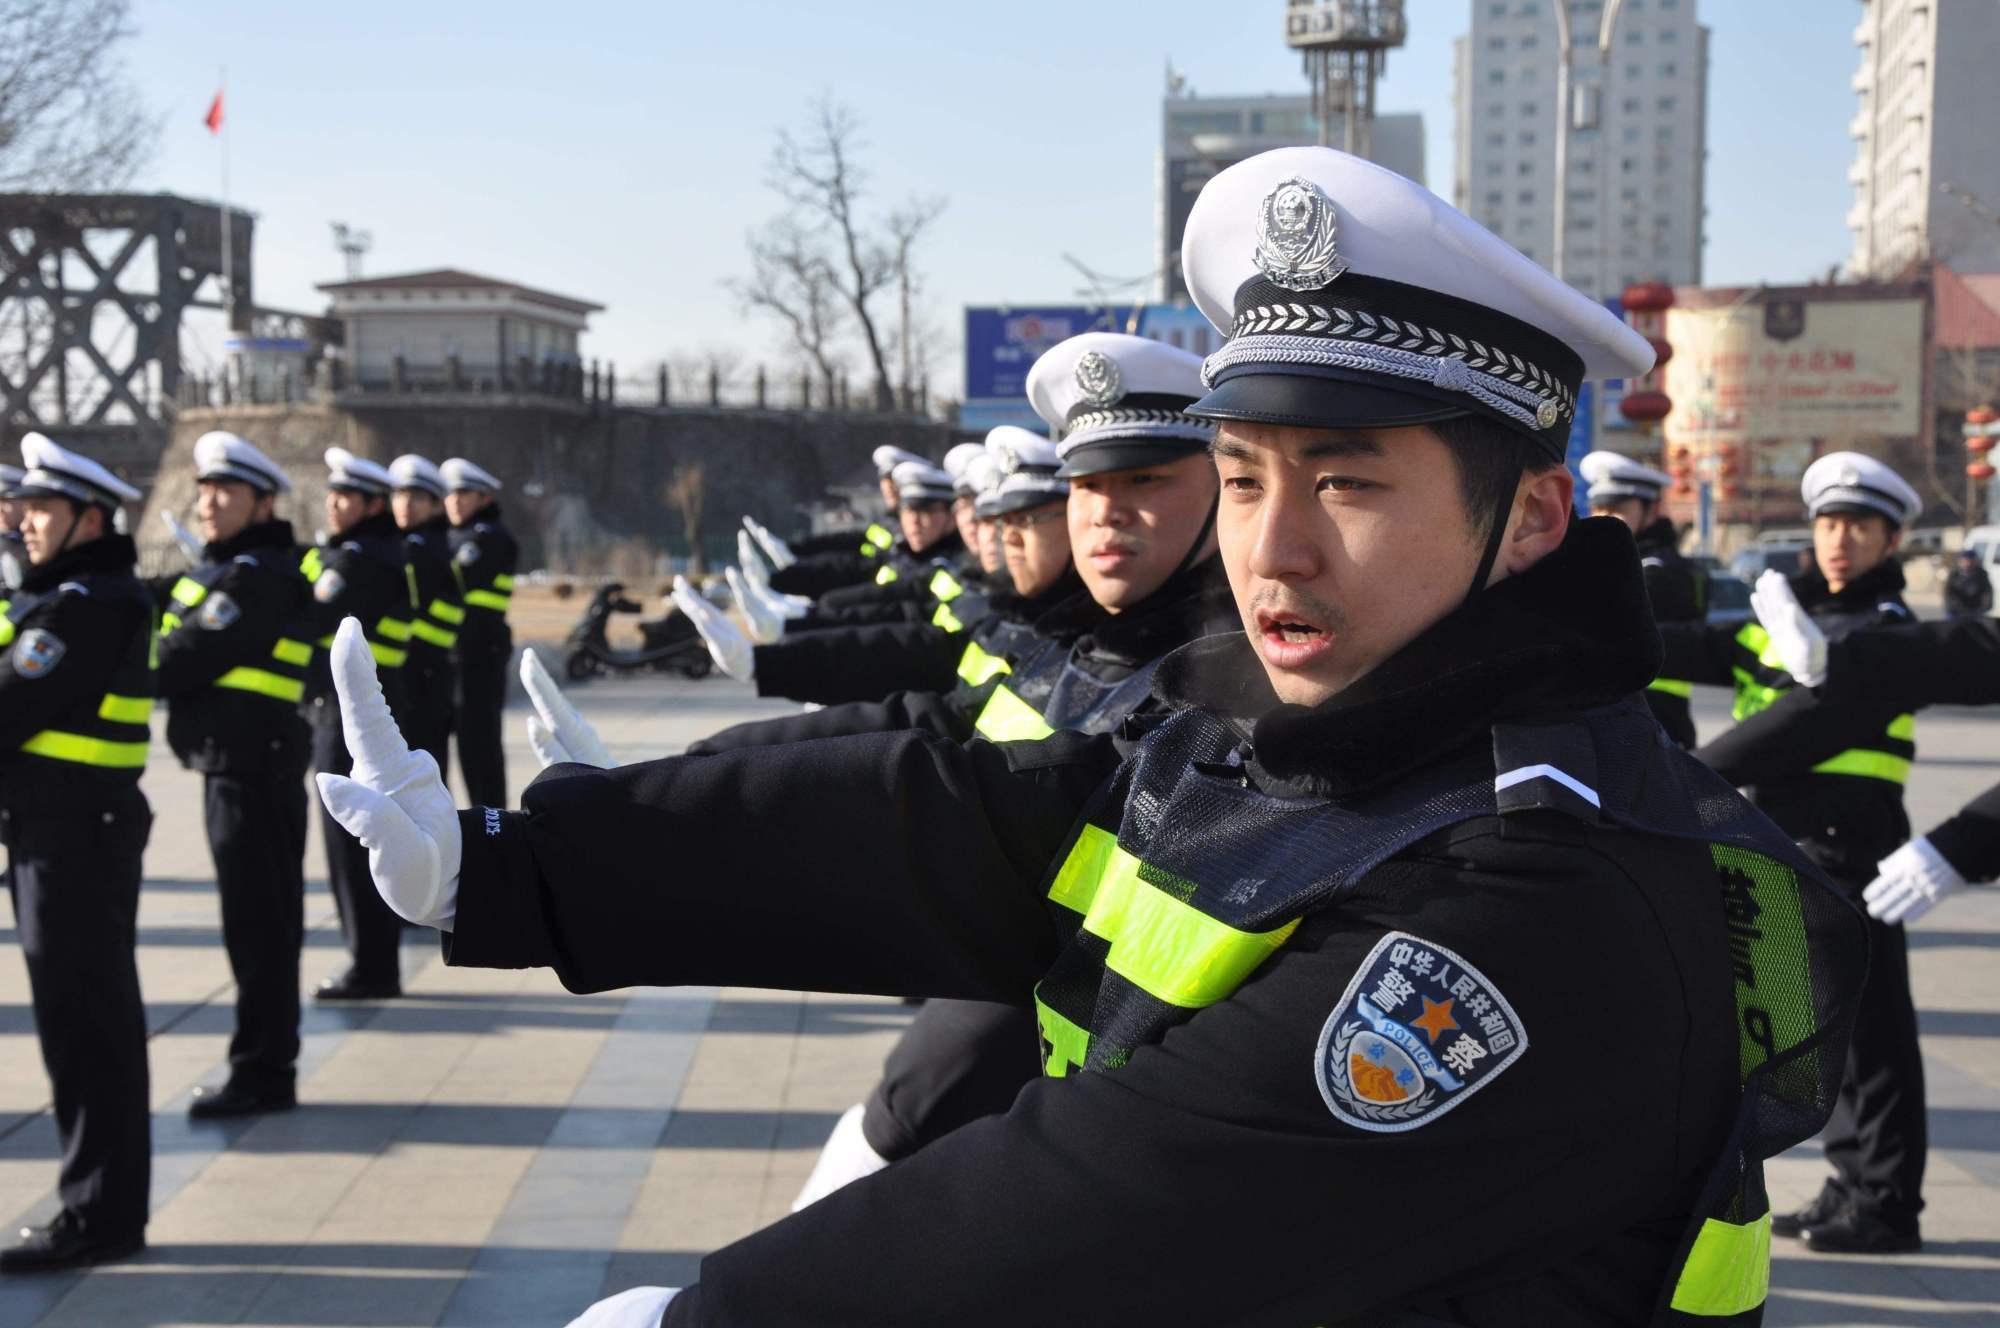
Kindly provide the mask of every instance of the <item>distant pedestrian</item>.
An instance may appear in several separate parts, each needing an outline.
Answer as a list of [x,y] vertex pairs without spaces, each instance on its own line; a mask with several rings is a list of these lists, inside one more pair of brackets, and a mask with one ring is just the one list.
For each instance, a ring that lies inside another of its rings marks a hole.
[[1955,619],[1988,616],[1994,607],[1994,596],[1991,582],[1975,551],[1968,550],[1960,553],[1957,564],[1947,579],[1944,590],[1944,601],[1947,617]]

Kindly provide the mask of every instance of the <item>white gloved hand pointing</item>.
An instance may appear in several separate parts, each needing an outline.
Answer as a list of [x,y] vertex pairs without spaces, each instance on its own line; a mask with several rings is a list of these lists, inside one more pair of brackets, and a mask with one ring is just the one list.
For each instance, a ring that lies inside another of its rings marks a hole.
[[329,657],[347,745],[354,762],[350,777],[321,772],[315,779],[323,802],[334,819],[369,850],[370,873],[384,901],[400,916],[416,924],[451,929],[463,848],[457,810],[430,754],[409,749],[383,698],[370,650],[358,620],[347,618],[337,630]]
[[744,524],[769,559],[774,570],[782,570],[795,564],[799,560],[788,544],[768,530],[753,518],[745,516]]
[[1948,895],[1968,884],[1956,868],[1923,836],[1910,841],[1878,863],[1878,876],[1864,891],[1863,897],[1870,915],[1891,925],[1917,920]]
[[706,643],[716,667],[738,681],[748,682],[754,680],[754,648],[751,641],[713,605],[691,588],[683,576],[676,576],[672,598],[682,613],[686,614]]
[[737,567],[725,568],[725,577],[738,606],[742,610],[751,639],[757,644],[766,645],[774,643],[783,636],[784,620],[747,580]]
[[595,1303],[568,1324],[566,1328],[657,1328],[668,1305],[678,1292],[679,1288],[637,1287]]
[[1825,635],[1799,604],[1786,577],[1776,570],[1767,570],[1758,579],[1751,596],[1753,610],[1766,631],[1787,672],[1802,685],[1815,688],[1827,679],[1827,641]]
[[737,534],[738,564],[747,580],[761,589],[768,589],[768,573],[762,556],[748,532],[740,529]]
[[189,560],[197,564],[205,561],[205,543],[170,512],[162,509],[159,514],[162,521],[168,528],[176,545]]
[[527,718],[530,743],[543,767],[562,762],[579,763],[607,769],[617,766],[593,725],[575,709],[531,649],[523,652],[520,676],[535,713]]

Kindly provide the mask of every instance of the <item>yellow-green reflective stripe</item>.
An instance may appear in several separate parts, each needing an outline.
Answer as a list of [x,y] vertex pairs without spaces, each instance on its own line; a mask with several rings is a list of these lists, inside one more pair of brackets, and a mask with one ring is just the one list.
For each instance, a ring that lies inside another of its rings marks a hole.
[[309,665],[311,658],[311,646],[303,642],[286,638],[279,638],[274,644],[272,652],[273,657],[282,662],[299,666]]
[[1296,919],[1268,932],[1248,933],[1217,920],[1141,879],[1139,859],[1113,844],[1085,915],[1082,928],[1110,943],[1105,965],[1156,998],[1179,1007],[1199,1009],[1228,997],[1299,925]]
[[451,649],[456,643],[456,634],[437,627],[428,622],[419,620],[411,624],[411,632],[416,638],[443,649]]
[[992,741],[1036,740],[1050,736],[1054,731],[1036,711],[1003,684],[995,689],[975,722],[976,732]]
[[16,633],[16,628],[13,620],[0,617],[0,648],[12,643]]
[[316,581],[324,568],[324,562],[322,556],[317,548],[312,548],[307,550],[301,560],[300,569],[305,578],[309,581]]
[[881,548],[886,549],[894,543],[895,535],[878,523],[869,525],[864,533],[865,539]]
[[994,677],[1010,673],[1012,669],[1005,659],[987,652],[976,642],[969,642],[957,665],[957,676],[969,685],[977,686]]
[[430,615],[442,622],[457,625],[464,621],[465,614],[462,608],[441,599],[434,599],[427,610]]
[[146,765],[148,743],[117,742],[56,731],[43,731],[28,739],[21,747],[22,752],[74,763],[106,768],[129,769]]
[[933,625],[949,633],[957,633],[964,630],[964,625],[952,611],[948,605],[940,604],[931,619]]
[[515,585],[515,577],[510,574],[497,574],[492,583],[495,589],[505,592],[511,592]]
[[144,725],[148,723],[152,704],[150,698],[139,698],[107,694],[101,702],[97,713],[99,718],[113,722]]
[[1863,749],[1850,749],[1812,767],[1812,773],[1874,778],[1900,785],[1907,783],[1911,766],[1911,761],[1895,755]]
[[1738,1225],[1711,1218],[1704,1221],[1676,1283],[1670,1308],[1684,1314],[1705,1317],[1725,1317],[1742,1314],[1764,1303],[1769,1290],[1771,1215],[1767,1212],[1751,1223]]
[[1888,737],[1895,740],[1914,741],[1916,734],[1915,719],[1913,714],[1904,714],[1891,721],[1887,731]]
[[940,568],[936,571],[928,584],[928,592],[936,599],[947,602],[963,594],[963,586],[944,569]]
[[191,608],[197,606],[205,597],[208,592],[206,587],[188,577],[181,577],[173,585],[170,592],[172,598],[184,606]]
[[465,601],[468,606],[503,612],[509,608],[509,596],[484,590],[469,590],[465,596]]
[[384,667],[393,668],[403,667],[407,660],[407,652],[401,649],[388,646],[372,640],[369,644],[371,653],[376,662]]
[[261,669],[239,666],[230,670],[215,681],[217,687],[252,692],[286,702],[298,702],[303,696],[304,682]]
[[386,617],[378,621],[377,628],[378,634],[391,640],[400,642],[409,640],[412,632],[411,624],[395,618]]
[[1051,1077],[1065,1077],[1072,1067],[1081,1068],[1085,1061],[1090,1041],[1089,1032],[1050,1008],[1038,999],[1036,1003],[1038,1023],[1043,1037],[1050,1045],[1050,1053],[1044,1064],[1044,1073]]
[[[1797,874],[1791,868],[1757,852],[1720,844],[1710,844],[1711,858],[1723,887],[1723,914],[1731,951],[1735,998],[1738,1009],[1739,1078],[1746,1083],[1753,1071],[1815,1035],[1818,1025],[1811,998],[1814,986]],[[1794,1063],[1814,1083],[1815,1060],[1805,1057]]]
[[334,640],[334,636],[330,634],[319,639],[317,643],[320,648],[330,650]]
[[1683,698],[1691,698],[1693,685],[1689,681],[1658,678],[1648,684],[1648,689]]
[[1088,912],[1099,882],[1107,872],[1117,847],[1116,835],[1095,825],[1086,824],[1060,868],[1046,896],[1053,902],[1081,915]]
[[[183,622],[179,615],[171,611],[166,611],[161,617],[157,635],[162,636],[169,635],[180,627]],[[0,640],[0,644],[4,644],[4,640]]]
[[886,566],[879,569],[874,579],[875,585],[887,585],[899,579],[898,575],[894,568]]

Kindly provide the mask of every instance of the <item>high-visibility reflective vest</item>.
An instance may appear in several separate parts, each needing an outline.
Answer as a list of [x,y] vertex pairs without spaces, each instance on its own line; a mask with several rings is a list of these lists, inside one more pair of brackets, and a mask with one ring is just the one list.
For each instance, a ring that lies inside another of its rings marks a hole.
[[48,726],[21,742],[20,752],[46,760],[114,773],[136,780],[147,761],[156,658],[152,607],[141,585],[130,577],[92,577],[41,594],[15,597],[0,615],[0,649],[11,648],[37,610],[66,594],[85,593],[101,596],[129,596],[144,607],[144,628],[126,643],[104,692],[63,713],[47,717]]
[[[1738,723],[1770,707],[1795,685],[1765,627],[1752,621],[1738,631],[1735,642],[1750,662],[1733,665],[1735,692],[1732,716]],[[1906,784],[1915,753],[1915,715],[1906,713],[1892,719],[1880,738],[1840,753],[1811,767],[1814,774],[1861,777],[1880,780],[1900,787]]]
[[1239,735],[1222,719],[1198,710],[1181,710],[1152,732],[1120,769],[1098,811],[1082,824],[1045,887],[1048,902],[1069,940],[1034,992],[1046,1075],[1118,1071],[1136,1050],[1232,994],[1293,937],[1304,917],[1332,902],[1381,863],[1449,825],[1483,816],[1578,811],[1577,780],[1547,776],[1581,751],[1595,759],[1594,819],[1708,845],[1728,920],[1740,1041],[1738,1121],[1661,1293],[1661,1322],[1688,1325],[1756,1312],[1768,1290],[1770,1218],[1761,1161],[1818,1129],[1838,1085],[1840,1005],[1865,966],[1866,938],[1853,914],[1791,844],[1684,754],[1659,748],[1651,714],[1635,702],[1556,725],[1495,728],[1492,755],[1425,772],[1354,804],[1264,795],[1230,773]]
[[1022,741],[1046,738],[1056,731],[1033,706],[1024,700],[1003,681],[996,685],[975,721],[974,728],[979,735],[991,741]]
[[976,641],[969,641],[959,660],[956,671],[957,677],[969,686],[977,686],[991,679],[1011,672],[1011,667],[1005,658],[988,652]]
[[[364,635],[375,663],[381,668],[400,669],[408,663],[408,643],[412,634],[411,616],[414,612],[409,593],[402,608],[388,610],[373,623],[363,623]],[[316,547],[307,549],[300,563],[301,572],[309,582],[316,582],[327,569],[321,551]],[[330,633],[321,637],[316,643],[320,648],[330,650],[335,636]]]
[[[308,642],[281,635],[273,642],[267,657],[254,664],[234,666],[214,680],[212,686],[259,696],[287,705],[297,705],[303,695],[313,648]],[[229,565],[227,562],[207,564],[178,579],[169,591],[173,605],[161,614],[158,635],[164,639],[182,626],[186,616],[197,612]]]

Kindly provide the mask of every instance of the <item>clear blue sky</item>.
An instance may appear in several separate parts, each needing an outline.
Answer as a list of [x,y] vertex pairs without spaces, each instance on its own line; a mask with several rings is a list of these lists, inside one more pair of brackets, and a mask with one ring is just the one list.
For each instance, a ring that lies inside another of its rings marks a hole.
[[[234,201],[257,213],[258,302],[308,311],[324,307],[314,284],[341,275],[328,223],[342,219],[374,233],[369,274],[451,265],[518,280],[605,303],[585,352],[617,359],[623,373],[718,340],[778,364],[779,330],[739,312],[721,282],[742,269],[744,232],[780,206],[763,182],[773,136],[824,86],[866,121],[875,203],[885,207],[912,193],[948,195],[951,204],[924,258],[933,319],[956,344],[962,304],[1071,300],[1079,281],[1059,256],[1070,251],[1104,272],[1136,275],[1152,266],[1154,165],[1164,64],[1170,59],[1206,94],[1302,90],[1297,60],[1283,48],[1278,0],[1014,0],[1006,6],[811,2],[441,3],[350,0],[339,7],[139,0],[127,62],[165,127],[139,187],[213,197],[219,192],[219,152],[200,120],[226,64]],[[1701,0],[1711,40],[1706,278],[1710,284],[1806,279],[1845,259],[1856,4],[1851,0]],[[1379,100],[1384,111],[1420,110],[1427,119],[1429,184],[1451,193],[1451,41],[1466,28],[1470,0],[1410,0],[1411,41],[1391,58]]]

